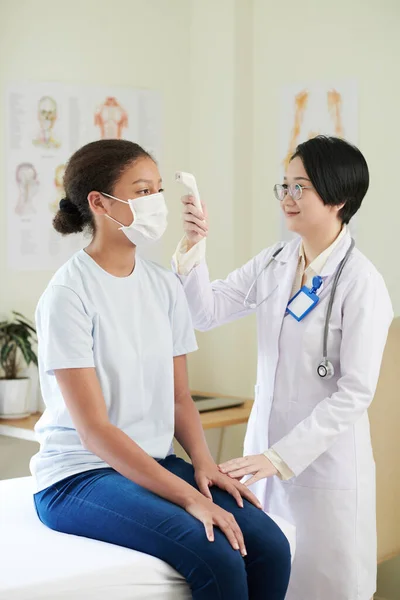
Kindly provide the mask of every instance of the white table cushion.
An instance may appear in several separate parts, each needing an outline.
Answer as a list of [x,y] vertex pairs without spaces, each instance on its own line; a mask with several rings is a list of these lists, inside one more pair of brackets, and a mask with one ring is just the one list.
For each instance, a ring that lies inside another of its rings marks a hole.
[[[33,479],[28,477],[24,478],[0,481],[0,600],[110,600],[151,600],[155,598],[166,600],[188,600],[192,597],[186,582],[171,566],[156,558],[133,550],[94,540],[52,531],[42,524],[36,514],[33,499]],[[288,537],[294,556],[295,533],[294,527],[276,518],[277,523]]]

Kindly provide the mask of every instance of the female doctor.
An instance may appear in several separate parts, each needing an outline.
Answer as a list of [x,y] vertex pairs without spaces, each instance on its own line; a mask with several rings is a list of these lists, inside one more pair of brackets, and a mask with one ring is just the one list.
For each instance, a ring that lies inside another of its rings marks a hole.
[[[201,214],[189,197],[183,198],[185,236],[175,253],[174,264],[183,283],[196,329],[204,331],[256,312],[258,323],[258,370],[255,400],[245,439],[244,458],[231,460],[219,467],[236,480],[245,476],[265,509],[295,523],[298,536],[298,543],[287,600],[368,600],[374,595],[376,579],[375,474],[367,411],[374,395],[389,326],[393,316],[390,299],[382,277],[368,259],[354,247],[347,225],[359,208],[369,186],[368,166],[360,150],[337,138],[319,136],[300,145],[291,159],[283,183],[275,186],[274,191],[284,213],[288,229],[300,236],[290,242],[268,248],[223,280],[210,282],[205,256],[205,238],[208,232],[206,207]],[[301,289],[300,295],[289,304]]]

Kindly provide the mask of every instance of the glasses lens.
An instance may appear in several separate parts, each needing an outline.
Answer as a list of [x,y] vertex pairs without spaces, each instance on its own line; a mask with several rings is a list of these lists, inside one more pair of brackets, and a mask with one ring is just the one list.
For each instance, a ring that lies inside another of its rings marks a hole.
[[286,194],[286,190],[283,185],[277,184],[274,187],[274,193],[277,200],[282,201],[283,201],[284,198]]
[[294,185],[290,186],[290,194],[293,199],[294,200],[298,200],[301,198],[302,194],[302,186],[301,188],[300,184],[292,184]]

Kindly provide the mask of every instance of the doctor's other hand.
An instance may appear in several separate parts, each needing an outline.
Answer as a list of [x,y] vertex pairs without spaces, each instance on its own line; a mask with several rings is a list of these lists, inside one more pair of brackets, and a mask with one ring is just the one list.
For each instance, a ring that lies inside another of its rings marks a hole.
[[253,475],[245,483],[246,487],[262,479],[273,476],[278,474],[278,470],[264,454],[258,454],[230,460],[218,466],[221,472],[236,480],[241,480],[244,476]]
[[195,475],[195,480],[200,492],[207,498],[212,500],[212,496],[210,491],[210,487],[217,487],[225,491],[234,497],[239,507],[243,508],[243,497],[258,508],[261,509],[262,507],[259,501],[256,497],[246,486],[239,482],[222,473],[214,462],[198,465],[194,461]]
[[188,241],[188,250],[189,250],[208,235],[208,214],[206,205],[202,202],[203,213],[195,205],[195,199],[191,196],[185,196],[182,198],[183,208],[183,223],[185,235]]

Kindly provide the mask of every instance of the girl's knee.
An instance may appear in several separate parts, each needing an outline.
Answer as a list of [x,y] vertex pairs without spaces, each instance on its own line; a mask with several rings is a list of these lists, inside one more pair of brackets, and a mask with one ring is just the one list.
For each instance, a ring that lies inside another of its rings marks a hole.
[[260,511],[256,519],[247,522],[247,527],[244,527],[243,530],[248,550],[260,557],[262,556],[266,562],[272,561],[276,564],[290,565],[291,561],[291,554],[290,545],[285,535],[276,523],[268,516]]
[[270,520],[269,526],[265,536],[263,537],[262,546],[259,550],[260,553],[264,555],[266,560],[271,561],[271,560],[276,564],[280,563],[283,564],[290,564],[291,560],[291,551],[289,542],[285,535],[275,522]]
[[290,546],[286,537],[277,525],[271,521],[271,526],[265,528],[263,538],[257,537],[249,553],[249,560],[247,568],[250,596],[256,598],[270,598],[275,600],[284,598],[287,590],[291,569],[291,559]]
[[271,543],[272,549],[271,547],[270,553],[275,557],[275,561],[290,567],[291,561],[291,550],[289,542],[283,532],[279,529],[272,538]]
[[215,542],[209,542],[206,551],[202,552],[202,556],[197,556],[195,569],[191,569],[190,584],[193,590],[198,589],[207,590],[208,596],[204,594],[204,598],[217,598],[223,600],[237,597],[246,600],[248,596],[247,587],[247,575],[244,561],[239,551],[235,551],[221,532],[215,530]]

